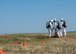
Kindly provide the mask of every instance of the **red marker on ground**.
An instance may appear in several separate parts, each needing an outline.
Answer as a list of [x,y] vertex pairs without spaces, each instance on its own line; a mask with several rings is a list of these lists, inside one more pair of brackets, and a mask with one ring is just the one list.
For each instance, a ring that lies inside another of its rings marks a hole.
[[3,52],[1,48],[0,50],[0,54],[3,54]]
[[43,46],[45,43],[44,41],[41,42]]
[[23,43],[24,48],[25,47],[27,46],[26,41]]
[[14,44],[18,44],[18,42],[16,41],[14,42],[12,43]]

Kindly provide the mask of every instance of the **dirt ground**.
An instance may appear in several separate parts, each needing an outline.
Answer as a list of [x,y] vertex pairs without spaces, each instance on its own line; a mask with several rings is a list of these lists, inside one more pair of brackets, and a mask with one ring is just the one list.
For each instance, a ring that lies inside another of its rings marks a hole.
[[53,54],[55,53],[43,52],[4,52],[4,54]]

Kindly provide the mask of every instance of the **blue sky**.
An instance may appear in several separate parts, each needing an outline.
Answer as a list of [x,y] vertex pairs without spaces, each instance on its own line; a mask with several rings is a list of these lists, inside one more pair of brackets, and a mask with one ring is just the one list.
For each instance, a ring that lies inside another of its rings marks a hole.
[[68,28],[67,26],[67,31],[75,31],[76,29],[76,0],[0,0],[0,34],[9,33],[7,34],[14,33],[40,33],[38,32],[42,33],[47,32],[46,26],[45,25],[46,21],[53,19],[55,19],[55,18],[59,20],[62,18],[64,18],[67,22]]

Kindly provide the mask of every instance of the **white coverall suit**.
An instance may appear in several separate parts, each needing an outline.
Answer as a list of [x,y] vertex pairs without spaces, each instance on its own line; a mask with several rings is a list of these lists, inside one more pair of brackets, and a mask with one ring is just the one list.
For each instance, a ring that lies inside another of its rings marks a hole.
[[50,22],[50,27],[48,29],[48,33],[49,37],[53,36],[53,22]]
[[66,36],[66,27],[62,26],[64,24],[64,20],[62,20],[61,23],[62,35],[62,36]]

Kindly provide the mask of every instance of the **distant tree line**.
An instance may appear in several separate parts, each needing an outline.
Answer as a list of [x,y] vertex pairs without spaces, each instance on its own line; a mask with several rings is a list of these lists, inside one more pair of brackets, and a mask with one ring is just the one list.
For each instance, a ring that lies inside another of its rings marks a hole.
[[76,31],[67,31],[70,32],[76,32]]

